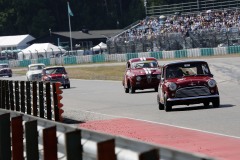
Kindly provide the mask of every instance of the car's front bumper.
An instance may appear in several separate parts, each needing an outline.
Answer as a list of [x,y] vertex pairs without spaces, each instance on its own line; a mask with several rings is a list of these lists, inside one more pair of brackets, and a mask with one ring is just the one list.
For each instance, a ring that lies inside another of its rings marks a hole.
[[61,78],[63,79],[59,79],[55,80],[57,79],[52,79],[47,82],[51,82],[50,83],[60,82],[62,86],[64,86],[70,84],[70,80],[68,79]]
[[171,103],[173,105],[192,104],[197,104],[207,102],[212,102],[219,99],[219,95],[218,94],[214,94],[214,95],[203,96],[193,97],[176,98],[168,98],[167,101]]
[[159,80],[154,80],[150,82],[145,81],[135,82],[131,85],[136,89],[144,89],[157,88],[159,84]]

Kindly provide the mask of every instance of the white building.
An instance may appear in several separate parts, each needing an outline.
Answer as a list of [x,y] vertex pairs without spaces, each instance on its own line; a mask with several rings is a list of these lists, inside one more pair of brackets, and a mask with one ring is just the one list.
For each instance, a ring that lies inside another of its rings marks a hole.
[[28,34],[24,35],[20,35],[6,36],[0,36],[0,51],[7,50],[15,50],[19,49],[21,50],[26,48],[30,45],[26,44],[30,41],[34,40],[35,38]]

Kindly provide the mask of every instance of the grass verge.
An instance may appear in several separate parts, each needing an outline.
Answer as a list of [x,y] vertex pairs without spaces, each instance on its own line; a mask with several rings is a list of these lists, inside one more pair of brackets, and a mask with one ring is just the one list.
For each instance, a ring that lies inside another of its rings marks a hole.
[[[82,67],[66,68],[68,75],[70,78],[71,79],[78,79],[97,80],[110,80],[121,81],[123,78],[125,69],[125,65],[124,65],[116,66],[105,66],[87,67]],[[21,75],[26,75],[27,70],[25,69],[21,70],[17,70],[13,71],[14,74]]]

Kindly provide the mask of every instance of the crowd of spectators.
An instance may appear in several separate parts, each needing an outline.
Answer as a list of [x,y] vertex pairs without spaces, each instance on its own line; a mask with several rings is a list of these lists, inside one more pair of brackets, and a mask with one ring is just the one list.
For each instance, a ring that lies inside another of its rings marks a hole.
[[184,36],[188,36],[189,31],[193,31],[212,30],[220,32],[225,32],[231,30],[239,31],[240,23],[240,11],[236,10],[223,10],[219,11],[207,10],[209,11],[202,12],[195,14],[185,14],[177,13],[172,15],[164,16],[164,15],[157,17],[148,17],[140,22],[140,24],[133,28],[129,29],[121,35],[122,39],[127,37],[130,38],[132,37],[137,38],[141,38],[144,36],[150,37],[155,36],[166,33],[179,33]]

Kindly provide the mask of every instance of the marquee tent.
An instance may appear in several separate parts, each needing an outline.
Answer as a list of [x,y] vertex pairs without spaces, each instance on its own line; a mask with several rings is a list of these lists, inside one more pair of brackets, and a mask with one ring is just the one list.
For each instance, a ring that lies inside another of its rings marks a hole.
[[107,50],[107,45],[104,43],[102,42],[97,45],[91,48],[91,50],[95,51],[106,50]]
[[18,59],[21,60],[26,59],[30,59],[47,58],[54,57],[58,54],[66,52],[67,51],[63,49],[50,43],[36,43],[32,45],[18,53]]

